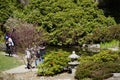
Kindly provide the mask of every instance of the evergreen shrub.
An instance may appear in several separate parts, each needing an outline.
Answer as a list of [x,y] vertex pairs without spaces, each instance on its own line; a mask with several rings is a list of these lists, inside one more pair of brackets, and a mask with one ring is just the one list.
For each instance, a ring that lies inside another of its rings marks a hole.
[[90,57],[91,56],[85,57],[81,57],[79,66],[77,68],[76,72],[75,77],[79,80],[86,78],[90,78],[94,80],[103,80],[103,79],[111,77],[113,74],[111,73],[120,72],[120,66],[118,62],[119,62],[119,55],[117,53],[110,51],[103,51],[98,54],[96,54]]
[[98,28],[94,29],[91,35],[87,35],[85,38],[86,42],[100,43],[102,42],[102,43],[106,42],[110,42],[114,40],[120,40],[120,34],[119,36],[120,32],[120,25],[115,25],[115,26],[100,28]]
[[67,66],[69,59],[68,57],[69,53],[61,50],[57,50],[59,51],[51,51],[47,54],[46,55],[45,57],[44,55],[44,62],[39,64],[38,69],[38,75],[43,76],[44,75],[45,76],[49,76],[61,73],[63,70],[63,68]]

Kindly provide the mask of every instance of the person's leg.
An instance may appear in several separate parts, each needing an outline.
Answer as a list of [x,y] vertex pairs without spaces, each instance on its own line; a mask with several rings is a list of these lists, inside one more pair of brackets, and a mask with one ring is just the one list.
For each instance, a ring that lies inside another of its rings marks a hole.
[[8,51],[9,51],[9,47],[7,43],[6,46],[6,53],[9,54]]
[[12,46],[12,54],[15,55],[15,48],[16,47]]
[[35,59],[35,66],[37,66],[37,59]]
[[9,55],[10,56],[11,56],[11,52],[10,47],[9,45],[7,50]]
[[35,66],[37,67],[39,63],[39,60],[37,59],[35,59]]
[[43,61],[42,55],[39,59],[40,62],[44,62]]
[[10,51],[11,57],[13,54],[13,48],[14,47],[10,46]]
[[29,64],[30,68],[33,68],[32,64],[33,62],[33,58],[29,58]]
[[30,60],[31,59],[27,58],[27,68],[30,69]]

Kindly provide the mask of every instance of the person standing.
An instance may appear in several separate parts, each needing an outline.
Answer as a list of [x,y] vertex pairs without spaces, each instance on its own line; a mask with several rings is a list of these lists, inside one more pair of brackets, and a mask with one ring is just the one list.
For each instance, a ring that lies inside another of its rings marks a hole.
[[8,31],[5,36],[5,41],[6,47],[6,51],[9,55],[10,56],[14,55],[13,54],[14,43],[12,38],[11,37],[10,33]]
[[12,56],[13,54],[13,49],[14,45],[13,41],[11,37],[9,37],[8,40],[9,53],[9,56]]
[[44,57],[46,50],[45,43],[44,42],[41,46],[40,44],[40,61],[43,62],[44,61]]
[[40,62],[40,53],[39,46],[36,50],[36,54],[35,65],[38,66]]
[[5,41],[6,49],[6,53],[9,53],[9,49],[8,42],[9,34],[7,32],[5,35]]
[[27,67],[28,69],[32,68],[31,63],[31,54],[29,49],[27,48],[25,51],[26,56],[25,56],[27,60]]
[[17,53],[16,48],[17,37],[17,33],[15,28],[13,28],[11,33],[11,37],[13,41],[14,45],[13,49],[13,53],[16,57]]

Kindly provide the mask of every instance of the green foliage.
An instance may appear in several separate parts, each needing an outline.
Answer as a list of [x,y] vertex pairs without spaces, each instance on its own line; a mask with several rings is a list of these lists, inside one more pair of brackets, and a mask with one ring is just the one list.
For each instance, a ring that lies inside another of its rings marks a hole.
[[93,31],[91,35],[87,35],[85,39],[87,43],[88,42],[99,43],[101,42],[103,43],[107,42],[111,42],[113,40],[120,40],[120,35],[118,35],[120,32],[120,26],[119,28],[120,25],[116,25],[114,26],[101,28],[97,28]]
[[38,69],[38,75],[48,75],[48,76],[57,74],[62,72],[64,67],[68,65],[67,64],[69,60],[68,56],[69,54],[70,53],[60,50],[56,51],[50,51],[44,58],[44,62],[39,64]]
[[105,43],[102,42],[100,43],[101,49],[105,49],[112,48],[118,48],[119,46],[119,41],[117,40],[113,40],[109,42],[103,42]]
[[90,57],[91,56],[86,57],[84,56],[82,57],[81,55],[80,64],[77,68],[76,73],[76,78],[80,79],[78,80],[85,78],[92,78],[94,80],[102,80],[106,78],[110,77],[113,75],[110,73],[116,72],[120,72],[119,57],[118,53],[110,51],[103,51],[98,54],[96,54]]
[[116,72],[120,72],[119,68],[120,70],[119,66],[120,68],[120,65],[117,63],[110,62],[102,63],[94,62],[90,61],[92,62],[87,62],[84,64],[78,66],[76,73],[76,78],[80,80],[86,78],[91,78],[93,80],[102,80],[108,78],[112,76],[112,73]]
[[[0,13],[1,17],[0,19],[0,23],[2,23],[6,21],[9,17],[16,18],[29,23],[36,24],[44,29],[49,33],[49,38],[48,42],[49,44],[62,46],[67,45],[81,45],[86,42],[93,42],[97,43],[102,41],[103,42],[107,40],[108,41],[113,40],[111,39],[115,38],[119,39],[119,28],[112,28],[109,30],[106,29],[108,29],[107,27],[111,26],[116,24],[115,20],[111,17],[105,17],[103,11],[98,8],[96,2],[95,4],[94,0],[46,0],[30,0],[29,4],[25,5],[26,6],[19,4],[21,3],[17,0],[5,0],[0,2],[0,9],[1,7]],[[112,29],[116,30],[114,31],[109,31]],[[117,32],[114,32],[116,31],[117,29]],[[93,36],[90,35],[93,34]]]
[[0,23],[2,23],[6,21],[9,17],[11,17],[14,10],[17,9],[18,5],[18,0],[1,0],[0,3],[0,14],[1,18],[0,19]]
[[0,43],[3,43],[4,39],[4,36],[2,35],[4,35],[2,31],[0,31]]
[[[13,16],[13,11],[17,9],[19,8],[17,7],[21,8],[19,6],[21,5],[18,4],[18,0],[1,0],[0,3],[0,17],[1,15],[0,20],[0,43],[3,42],[4,38],[3,36],[5,35],[3,33],[5,30],[2,30],[3,26],[3,25],[6,21],[8,18]],[[2,27],[1,28],[1,26],[2,26]],[[2,31],[3,31],[3,32],[2,32]]]
[[120,25],[114,25],[116,26],[109,27],[107,33],[106,38],[108,38],[108,40],[117,39],[115,40],[120,40],[120,34],[119,36],[120,32]]
[[50,38],[51,36],[49,43],[55,45],[61,45],[59,46],[66,45],[75,45],[79,44],[80,45],[85,42],[84,38],[92,32],[96,28],[101,28],[110,26],[116,24],[113,18],[109,17],[105,17],[102,10],[98,9],[97,4],[92,0],[46,0],[31,0],[29,4],[23,9],[18,9],[13,11],[13,16],[14,18],[18,18],[24,21],[26,21],[30,23],[37,24],[40,26],[42,26],[46,31],[50,33]]
[[118,61],[119,55],[118,56],[117,52],[114,52],[107,50],[103,51],[99,52],[101,53],[96,54],[91,57],[92,56],[84,56],[80,58],[80,62],[82,63],[90,61],[99,62],[112,62],[110,61],[115,62],[117,59]]

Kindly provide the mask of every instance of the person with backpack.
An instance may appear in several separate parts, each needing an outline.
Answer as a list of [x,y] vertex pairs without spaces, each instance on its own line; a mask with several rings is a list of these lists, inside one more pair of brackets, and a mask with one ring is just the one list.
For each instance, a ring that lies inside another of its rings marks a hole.
[[5,37],[6,43],[5,41],[6,45],[6,50],[10,57],[11,56],[13,55],[13,50],[14,44],[12,39],[8,33],[6,33]]
[[8,40],[9,53],[9,56],[12,56],[13,54],[13,49],[14,45],[13,41],[11,37],[9,37]]
[[5,36],[5,41],[6,49],[6,53],[9,53],[9,49],[10,49],[8,45],[8,41],[9,35],[7,32]]

